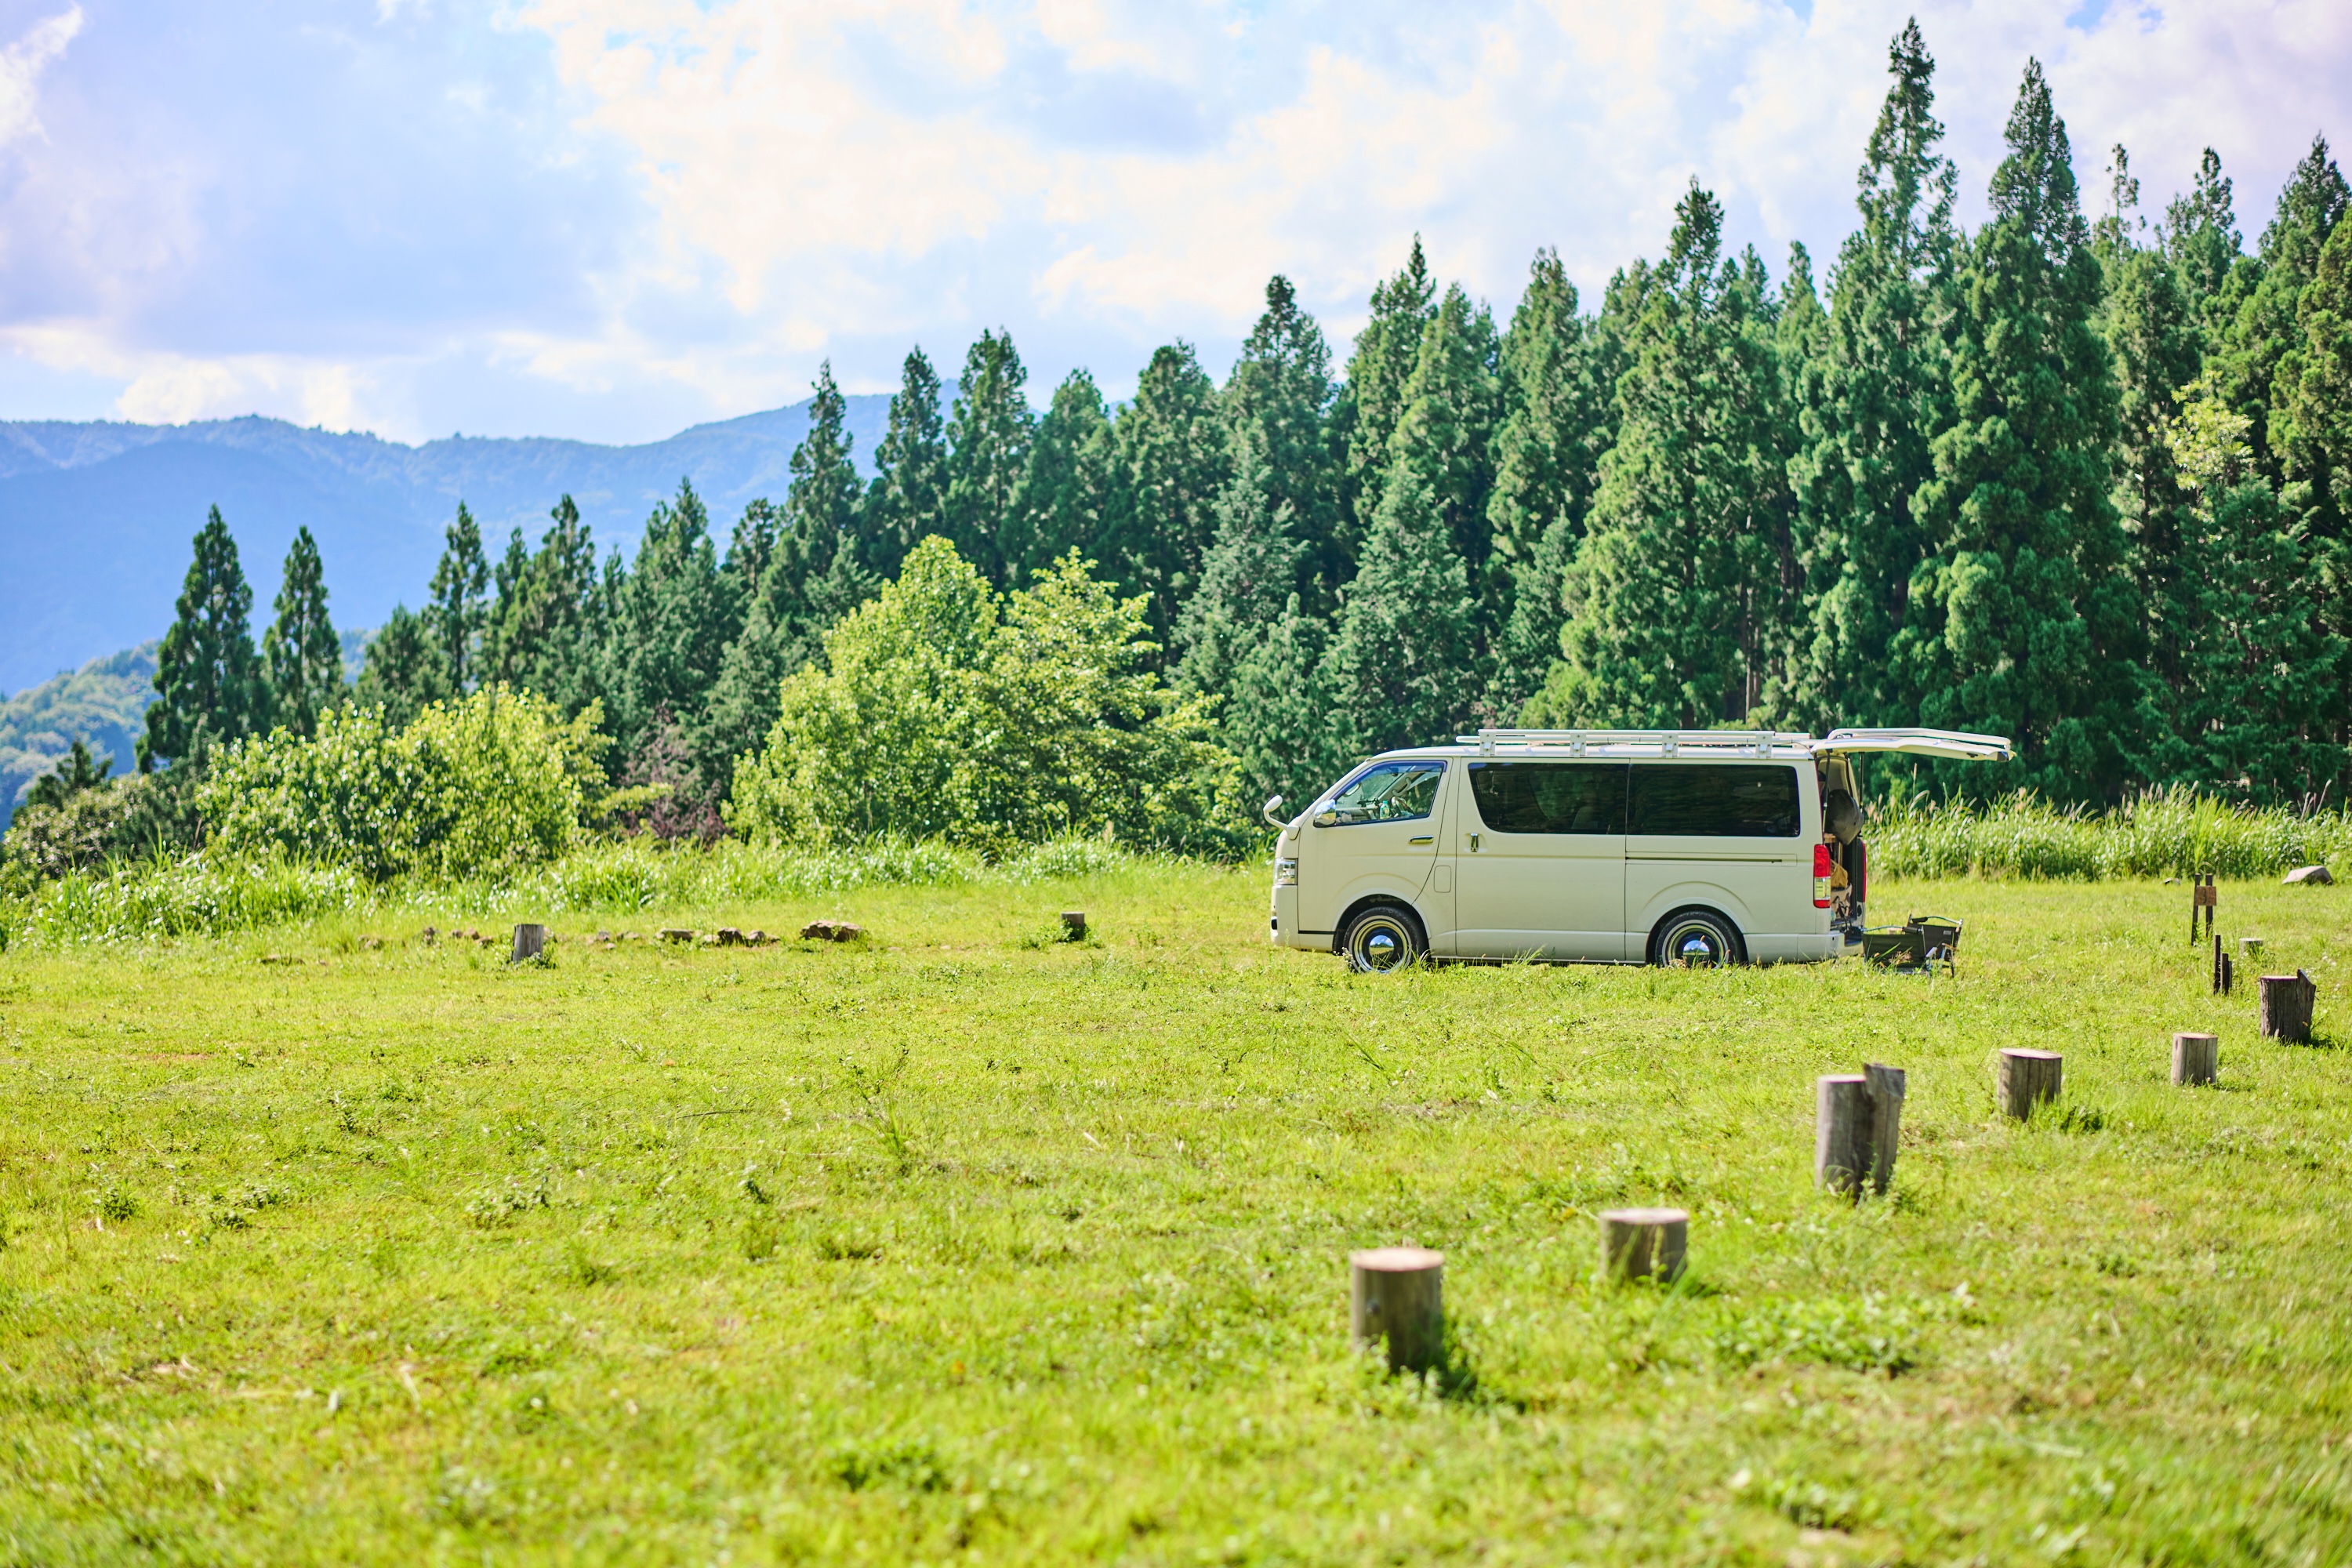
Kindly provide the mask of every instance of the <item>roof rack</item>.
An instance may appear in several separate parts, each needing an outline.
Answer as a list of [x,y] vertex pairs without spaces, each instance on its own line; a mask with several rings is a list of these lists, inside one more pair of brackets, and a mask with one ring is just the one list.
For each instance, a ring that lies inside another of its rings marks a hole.
[[1573,756],[1604,750],[1618,754],[1750,756],[1810,755],[1813,742],[1809,733],[1766,731],[1681,730],[1539,730],[1488,728],[1471,735],[1457,735],[1457,743],[1477,746],[1482,755],[1492,755],[1498,746],[1559,747]]

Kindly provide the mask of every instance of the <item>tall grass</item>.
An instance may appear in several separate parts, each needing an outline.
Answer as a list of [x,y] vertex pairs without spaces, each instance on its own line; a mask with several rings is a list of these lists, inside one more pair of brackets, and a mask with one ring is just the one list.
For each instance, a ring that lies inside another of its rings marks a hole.
[[1985,806],[1928,805],[1924,799],[1880,805],[1865,832],[1874,875],[1920,878],[1974,876],[2076,880],[2209,873],[2233,878],[2270,877],[2298,866],[2343,858],[2352,847],[2352,822],[2342,811],[2305,816],[2284,807],[2255,808],[2236,805],[2186,790],[2151,792],[2100,815],[2059,806],[2022,793]]
[[1054,841],[998,863],[939,842],[878,838],[846,847],[809,849],[754,847],[728,839],[707,849],[636,839],[590,846],[546,866],[498,880],[444,881],[410,877],[373,884],[351,868],[308,863],[278,856],[243,858],[215,854],[125,862],[43,883],[30,898],[0,901],[0,950],[11,945],[155,940],[262,929],[339,916],[391,920],[458,911],[625,915],[640,910],[795,900],[881,886],[948,886],[992,882],[1020,886],[1105,874],[1134,863],[1136,856],[1099,839]]

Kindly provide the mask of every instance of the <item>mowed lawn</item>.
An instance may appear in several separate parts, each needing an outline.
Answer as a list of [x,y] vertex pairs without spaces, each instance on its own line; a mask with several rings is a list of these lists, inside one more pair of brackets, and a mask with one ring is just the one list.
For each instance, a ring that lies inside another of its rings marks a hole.
[[[2182,887],[1938,884],[1881,888],[1879,917],[1931,910],[1968,921],[1959,974],[1932,982],[1837,967],[1730,972],[1461,967],[1376,980],[1265,944],[1264,869],[1139,868],[1084,885],[878,889],[803,904],[606,916],[611,929],[860,921],[869,941],[754,949],[587,948],[572,916],[545,968],[380,922],[220,940],[0,955],[0,1562],[549,1562],[2336,1563],[2352,1557],[2352,893],[2225,884],[2221,927],[2319,980],[2318,1045],[2259,1041],[2252,991],[2212,998]],[[1391,1377],[1346,1342],[1347,1251],[1406,1241],[1444,1249],[1453,1363],[1442,1378]],[[1813,1078],[1869,1058],[1910,1073],[1896,1194],[1857,1208],[1811,1190]],[[1692,1271],[1674,1290],[1601,1282],[1594,1211],[1655,1201],[1690,1208]],[[2006,1044],[2064,1052],[2065,1099],[2030,1125],[1995,1117],[1992,1064]],[[2219,1089],[2170,1088],[2168,1036],[2187,1027],[2221,1036]],[[1096,931],[1082,945],[1050,941],[1056,911],[1083,904]]]

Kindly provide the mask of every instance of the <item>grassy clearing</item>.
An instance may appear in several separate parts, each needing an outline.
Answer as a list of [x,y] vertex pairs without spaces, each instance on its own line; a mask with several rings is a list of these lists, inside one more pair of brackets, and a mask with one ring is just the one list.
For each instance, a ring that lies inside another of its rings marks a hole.
[[[2345,890],[2224,885],[2221,924],[2320,979],[2320,1048],[2260,1044],[2250,997],[2210,999],[2180,888],[1960,882],[1883,888],[1879,910],[1935,909],[1969,921],[1964,973],[1934,983],[1855,972],[1462,969],[1371,983],[1264,943],[1261,874],[1136,866],[1087,881],[879,888],[633,917],[782,929],[820,913],[859,921],[874,940],[841,948],[558,950],[551,966],[508,970],[475,945],[362,947],[362,917],[170,945],[15,948],[0,966],[0,1560],[14,1562],[698,1561],[2339,1563],[2352,1548],[2352,1262],[2341,1237],[2352,1120]],[[1454,1366],[1442,1380],[1390,1379],[1344,1344],[1346,1250],[1402,1240],[1446,1248]],[[1912,1072],[1897,1194],[1855,1210],[1810,1191],[1811,1078],[1870,1057]],[[1591,1210],[1632,1200],[1692,1207],[1694,1273],[1678,1290],[1600,1287]],[[2053,1115],[2015,1128],[1990,1114],[1991,1058],[2007,1043],[2064,1050],[2069,1093]],[[2222,1087],[2176,1092],[2164,1080],[2169,1030],[2221,1035]],[[1047,941],[1055,910],[1083,902],[1099,934],[1078,945]]]

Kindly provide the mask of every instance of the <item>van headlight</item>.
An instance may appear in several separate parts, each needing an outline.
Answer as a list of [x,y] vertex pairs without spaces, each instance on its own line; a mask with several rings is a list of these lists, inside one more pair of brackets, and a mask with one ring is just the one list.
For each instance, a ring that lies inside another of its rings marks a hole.
[[1294,858],[1277,858],[1275,862],[1274,882],[1276,887],[1297,886],[1298,878],[1298,860]]

